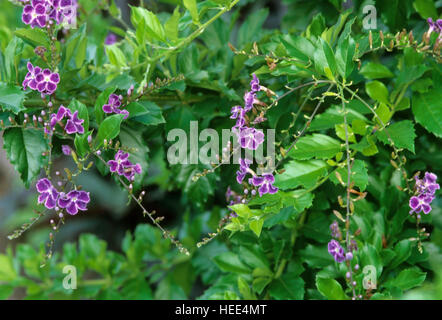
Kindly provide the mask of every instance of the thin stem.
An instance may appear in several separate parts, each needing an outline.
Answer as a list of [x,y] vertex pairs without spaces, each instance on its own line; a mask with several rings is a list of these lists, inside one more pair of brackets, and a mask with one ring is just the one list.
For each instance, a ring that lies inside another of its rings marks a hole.
[[[275,167],[275,169],[279,167],[279,166],[285,158],[285,157],[292,149],[295,146],[299,139],[304,133],[308,128],[310,125],[312,120],[316,114],[320,107],[323,102],[323,99],[320,99],[320,100],[316,106],[304,127],[299,134],[298,134],[293,142],[285,153],[286,154],[283,154],[281,159],[280,159]],[[327,88],[327,92],[332,88],[334,84],[333,83]]]
[[[341,96],[343,117],[344,117],[345,141],[346,151],[347,173],[347,177],[346,200],[346,221],[345,225],[346,231],[346,242],[347,252],[350,248],[350,204],[351,198],[350,200],[351,168],[351,156],[349,144],[349,133],[347,119],[347,110],[346,112],[344,93],[342,88],[343,87],[339,86]],[[352,288],[353,298],[357,297],[356,296],[355,289],[353,285],[353,274],[351,265],[348,262],[347,264],[350,275],[350,287]]]
[[[157,222],[157,219],[154,219],[152,215],[153,213],[150,212],[144,207],[139,198],[135,197],[135,196],[132,191],[119,175],[115,175],[126,190],[127,190],[130,196],[137,204],[143,211],[143,215],[145,216],[147,215],[154,225],[159,228],[165,238],[168,238],[179,250],[179,251],[184,253],[189,256],[189,251],[180,243],[176,240],[175,241],[174,237]],[[104,164],[107,165],[106,161],[99,155],[96,153],[93,154]]]

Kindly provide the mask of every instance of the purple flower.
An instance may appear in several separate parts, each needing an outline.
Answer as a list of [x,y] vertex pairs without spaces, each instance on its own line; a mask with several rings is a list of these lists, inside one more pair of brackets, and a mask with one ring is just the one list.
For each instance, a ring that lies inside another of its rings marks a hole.
[[78,111],[74,111],[73,115],[69,109],[67,109],[67,113],[69,117],[65,127],[65,131],[69,134],[77,133],[82,134],[84,133],[84,128],[81,124],[85,121],[83,119],[79,119],[78,116]]
[[422,211],[426,214],[428,214],[431,210],[432,209],[430,205],[434,197],[424,194],[420,194],[422,195],[411,197],[409,201],[409,205],[412,210],[410,210],[410,215],[414,212],[418,213]]
[[76,9],[77,5],[76,0],[50,0],[52,6],[51,11],[49,15],[50,18],[54,20],[57,24],[61,24],[66,18],[66,23],[71,23],[73,18],[76,16]]
[[256,75],[257,74],[253,74],[253,78],[250,83],[252,93],[253,92],[257,92],[261,90],[260,83],[259,85],[259,80]]
[[40,73],[36,76],[37,86],[38,91],[42,93],[50,95],[54,92],[55,92],[57,88],[57,84],[60,82],[60,78],[58,73],[52,73],[49,69],[45,69]]
[[279,189],[277,187],[273,186],[273,184],[275,180],[273,174],[267,173],[269,174],[264,174],[260,177],[255,175],[253,178],[249,179],[249,182],[255,186],[259,186],[258,192],[259,192],[260,197],[262,197],[262,195],[267,193],[272,194],[276,193]]
[[238,183],[241,184],[245,177],[248,171],[249,167],[252,162],[252,161],[246,158],[246,159],[239,158],[240,167],[239,170],[236,172],[237,176],[236,178]]
[[246,148],[252,150],[256,150],[259,146],[259,145],[263,143],[264,139],[264,133],[254,128],[244,127],[246,128],[241,128],[239,132],[238,142],[241,146],[242,148]]
[[409,214],[424,212],[424,214],[428,214],[432,210],[431,203],[434,199],[436,190],[440,189],[440,185],[436,183],[437,177],[434,173],[429,172],[425,172],[424,178],[419,180],[419,176],[415,176],[416,183],[415,188],[416,191],[415,196],[412,196],[409,201],[409,205],[411,209]]
[[330,226],[331,234],[333,238],[340,239],[342,236],[339,226],[338,222],[336,221],[334,221]]
[[120,110],[119,108],[121,105],[121,101],[120,97],[115,94],[111,94],[108,100],[108,104],[103,105],[102,109],[105,113],[109,113],[124,114],[124,119],[125,119],[129,116],[129,112],[126,110]]
[[61,121],[65,116],[67,112],[68,109],[66,108],[62,105],[60,105],[59,109],[55,115],[55,113],[51,115],[50,125],[52,129],[53,128],[54,128],[56,124],[57,123]]
[[22,15],[22,20],[24,24],[30,25],[32,29],[37,26],[41,28],[45,27],[48,20],[48,16],[47,12],[48,8],[48,4],[43,0],[33,0],[31,5],[26,5],[23,10]]
[[105,45],[111,45],[117,42],[117,37],[116,35],[112,33],[108,33],[108,34],[105,40]]
[[245,104],[244,109],[246,112],[250,111],[253,107],[253,106],[256,96],[257,95],[253,92],[246,92],[244,96],[244,100]]
[[67,145],[62,145],[62,150],[63,154],[64,154],[68,156],[72,155],[71,154],[71,148]]
[[128,160],[129,156],[129,153],[126,153],[120,150],[115,154],[114,160],[110,160],[106,163],[109,167],[111,172],[116,172],[119,176],[123,175],[130,181],[134,180],[135,174],[140,174],[142,170],[140,164],[132,164],[132,162]]
[[340,263],[344,261],[345,259],[345,255],[344,250],[341,246],[338,241],[334,240],[331,240],[328,244],[328,253],[332,255],[336,262]]
[[27,65],[28,72],[22,84],[23,85],[23,89],[26,90],[28,86],[29,87],[33,90],[37,90],[37,85],[36,76],[40,74],[42,70],[40,67],[36,66],[34,67],[31,62],[28,62]]
[[58,206],[65,209],[69,214],[74,215],[78,213],[78,210],[85,211],[87,210],[87,205],[90,201],[89,192],[75,190],[71,190],[68,194],[63,194],[65,193],[60,194],[60,198],[58,200]]
[[40,195],[38,198],[38,203],[40,204],[44,203],[46,208],[48,209],[52,209],[56,206],[59,195],[59,193],[49,180],[47,178],[43,178],[38,181],[36,185],[36,188]]

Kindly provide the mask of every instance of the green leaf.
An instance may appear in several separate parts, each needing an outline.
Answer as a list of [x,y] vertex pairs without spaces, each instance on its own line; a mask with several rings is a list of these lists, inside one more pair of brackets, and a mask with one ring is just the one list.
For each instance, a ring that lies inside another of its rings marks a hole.
[[196,0],[183,0],[183,4],[190,13],[193,21],[195,24],[199,24],[199,15]]
[[90,150],[89,141],[88,143],[87,138],[91,135],[92,131],[88,132],[87,131],[82,135],[76,134],[75,138],[74,143],[76,149],[76,153],[81,157],[84,157]]
[[437,11],[435,5],[435,1],[433,0],[416,0],[413,2],[413,6],[423,19],[426,19],[430,17],[434,19],[438,17]]
[[353,59],[356,49],[356,45],[354,41],[351,37],[347,37],[343,42],[339,44],[336,53],[336,62],[338,71],[341,76],[345,79],[349,77],[352,72],[354,68],[354,64]]
[[108,57],[111,64],[119,68],[122,68],[127,66],[126,62],[126,58],[123,52],[118,48],[116,44],[112,44],[114,45],[107,45],[105,48]]
[[22,29],[18,29],[13,33],[19,37],[34,46],[43,46],[47,48],[49,48],[50,44],[47,36],[45,32],[38,28],[30,29],[32,28],[20,28]]
[[330,137],[326,135],[320,134],[315,134],[303,137],[299,139],[295,146],[288,154],[291,158],[298,160],[305,160],[313,158],[320,159],[328,159],[334,157],[341,149],[341,145],[339,141]]
[[379,254],[374,246],[370,244],[365,244],[365,246],[361,249],[359,254],[361,263],[362,266],[370,265],[374,266],[376,269],[376,278],[379,279],[381,275],[383,269],[382,260]]
[[387,281],[385,284],[386,287],[397,287],[403,290],[408,290],[414,287],[421,285],[424,281],[426,277],[426,272],[422,272],[419,268],[408,268],[410,269],[405,269],[400,272],[397,276]]
[[131,21],[134,26],[138,29],[138,25],[143,21],[144,26],[145,30],[145,36],[150,40],[155,40],[166,41],[165,36],[165,31],[158,18],[154,13],[144,8],[140,7],[131,7]]
[[335,58],[333,51],[328,43],[320,37],[319,42],[320,48],[314,52],[314,57],[316,70],[322,74],[324,74],[331,80],[333,80],[337,72],[337,66]]
[[129,120],[136,121],[145,125],[156,125],[161,124],[166,122],[162,114],[162,109],[158,105],[153,102],[147,101],[142,101],[138,102],[133,102],[128,105],[126,109],[129,111]]
[[320,268],[325,267],[334,263],[333,257],[329,254],[326,246],[321,247],[308,244],[304,249],[300,250],[300,256],[307,265],[312,268]]
[[264,8],[254,12],[249,15],[241,26],[238,31],[237,40],[237,44],[238,48],[243,48],[247,44],[259,39],[259,33],[262,32],[262,27],[270,11],[266,8]]
[[250,268],[245,265],[239,258],[238,255],[232,252],[224,252],[214,257],[213,260],[218,267],[223,271],[225,272],[244,273],[249,273],[251,272]]
[[415,151],[414,144],[414,140],[416,137],[414,126],[412,121],[408,120],[404,120],[402,121],[396,122],[389,126],[385,129],[381,131],[376,131],[376,136],[385,144],[390,144],[386,131],[387,130],[390,137],[394,143],[396,147],[401,148],[405,148],[409,150],[414,153]]
[[99,148],[103,145],[103,141],[106,139],[108,142],[111,138],[112,139],[119,135],[120,130],[120,126],[123,119],[124,115],[118,114],[116,114],[106,118],[99,127],[97,135],[95,141],[95,148]]
[[382,128],[382,125],[387,125],[388,121],[390,121],[391,118],[393,114],[390,109],[386,104],[382,103],[381,104],[375,107],[374,109],[375,111],[377,116],[373,116],[373,118]]
[[[335,131],[337,136],[344,141],[346,140],[345,123],[342,123],[338,125],[335,125]],[[350,142],[356,142],[355,133],[354,135],[353,129],[349,126],[347,126],[348,140]]]
[[331,300],[348,300],[348,297],[344,292],[341,285],[335,280],[333,279],[328,279],[317,277],[316,278],[316,286],[319,292],[328,299]]
[[[320,130],[330,129],[335,127],[335,125],[340,124],[344,122],[342,111],[342,106],[335,106],[328,108],[324,113],[316,115],[311,124],[310,129],[315,131]],[[347,108],[347,119],[349,123],[357,119],[364,121],[368,120],[360,113],[352,109]]]
[[6,255],[0,255],[0,281],[5,282],[13,281],[17,278],[17,274],[15,270],[14,269],[12,261],[10,257]]
[[0,83],[0,105],[2,108],[4,110],[12,112],[16,114],[26,109],[23,104],[26,94],[25,90],[24,92],[21,87],[10,85],[4,83]]
[[305,61],[313,60],[315,51],[314,45],[307,39],[303,37],[296,35],[285,35],[281,37],[281,41],[284,45],[289,55],[295,58]]
[[410,240],[406,239],[399,241],[396,245],[395,244],[394,251],[395,255],[389,266],[391,268],[395,268],[405,261],[409,258],[412,252],[412,244]]
[[305,293],[304,286],[305,284],[303,279],[299,275],[290,273],[287,273],[279,278],[274,280],[271,284],[269,289],[269,293],[271,297],[277,300],[302,300],[304,297],[304,291]]
[[324,161],[320,160],[300,161],[293,160],[286,164],[284,168],[285,172],[276,176],[275,179],[275,185],[283,190],[293,189],[301,185],[305,187],[305,188],[309,188],[313,186],[319,178],[325,176],[327,173],[327,165]]
[[416,121],[420,124],[427,130],[432,133],[436,136],[440,138],[442,137],[442,92],[439,87],[438,87],[425,94],[413,95],[412,106],[412,111],[414,115]]
[[264,221],[263,219],[258,219],[260,220],[252,220],[249,224],[250,229],[255,233],[257,237],[260,237],[261,232]]
[[41,130],[15,128],[11,128],[4,131],[3,137],[4,143],[4,148],[10,161],[18,172],[19,172],[20,176],[26,187],[29,187],[30,183],[38,176],[42,168],[47,161],[42,154],[48,150],[48,144]]
[[390,78],[394,76],[394,75],[388,68],[381,64],[372,62],[370,62],[366,64],[361,68],[360,72],[365,78],[370,79]]
[[366,83],[366,90],[368,95],[374,100],[382,103],[387,104],[389,103],[388,98],[388,91],[384,84],[382,82],[378,81],[374,81]]
[[177,6],[174,11],[170,18],[167,21],[164,26],[166,35],[170,40],[174,41],[178,40],[179,30],[178,26],[179,24],[180,17],[179,6]]

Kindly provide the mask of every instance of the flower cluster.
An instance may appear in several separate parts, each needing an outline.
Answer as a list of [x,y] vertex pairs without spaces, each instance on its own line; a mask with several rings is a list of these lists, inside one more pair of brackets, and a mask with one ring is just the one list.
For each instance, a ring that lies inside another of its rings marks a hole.
[[28,71],[22,84],[25,91],[28,87],[33,90],[37,90],[43,95],[51,95],[57,90],[57,85],[60,81],[60,77],[58,73],[52,72],[48,69],[42,70],[39,66],[34,66],[28,61],[27,66]]
[[333,239],[328,243],[328,251],[330,255],[332,255],[336,262],[340,263],[344,261],[345,259],[345,252],[339,242]]
[[89,192],[76,190],[73,190],[66,194],[64,192],[60,192],[54,187],[49,179],[45,178],[38,180],[36,188],[40,195],[38,198],[38,204],[44,204],[47,209],[55,209],[57,211],[61,208],[65,209],[70,215],[74,215],[78,213],[78,210],[85,211],[87,210],[87,205],[90,201]]
[[354,239],[350,240],[348,248],[348,253],[343,249],[339,242],[342,238],[342,233],[340,229],[337,221],[334,221],[330,226],[331,234],[333,238],[328,244],[328,251],[330,255],[332,255],[336,262],[340,263],[346,260],[353,260],[353,251],[357,251],[358,249],[356,241]]
[[50,125],[50,130],[46,130],[49,135],[54,129],[57,123],[64,125],[60,122],[65,118],[67,118],[67,122],[64,126],[66,133],[71,134],[77,133],[82,134],[84,133],[84,129],[83,124],[84,120],[78,118],[78,111],[73,112],[69,109],[61,105],[57,113],[52,114],[51,117],[49,127]]
[[103,106],[102,108],[105,113],[108,113],[123,114],[125,120],[129,116],[129,112],[126,110],[121,110],[119,109],[121,105],[122,96],[117,96],[116,94],[112,94],[109,96],[108,103],[104,105]]
[[114,160],[110,160],[106,163],[109,167],[111,172],[115,172],[121,176],[125,176],[129,181],[133,181],[135,178],[135,174],[140,174],[142,170],[140,164],[133,164],[129,159],[129,153],[126,153],[120,150],[115,154]]
[[50,24],[54,24],[52,23],[61,24],[65,18],[66,19],[70,20],[76,11],[76,7],[77,5],[76,0],[31,0],[31,2],[24,7],[22,14],[22,20],[24,24],[30,25],[32,29],[36,27],[43,28]]
[[[252,110],[255,103],[261,103],[256,97],[257,92],[263,90],[269,90],[259,84],[259,80],[255,74],[253,74],[253,78],[250,83],[251,90],[244,95],[244,108],[241,106],[234,106],[231,110],[231,119],[236,119],[236,123],[231,130],[236,133],[240,147],[244,149],[255,150],[264,142],[264,133],[256,128],[247,126],[248,120],[246,113]],[[248,183],[254,187],[258,187],[258,191],[261,198],[265,193],[275,194],[279,189],[273,185],[275,179],[272,173],[265,173],[261,176],[259,176],[249,167],[253,162],[249,159],[244,159],[240,158],[239,161],[240,167],[236,174],[237,183],[242,184],[248,172],[253,176],[248,179]],[[257,117],[258,121],[250,122],[253,124],[264,121],[264,117],[262,116]],[[256,195],[256,190],[252,189],[252,195]]]
[[264,140],[264,134],[260,131],[252,127],[247,127],[247,118],[246,113],[252,110],[255,103],[258,102],[256,98],[256,93],[262,89],[259,83],[259,80],[255,74],[253,74],[253,78],[250,83],[251,91],[245,93],[244,98],[244,108],[240,106],[236,106],[231,109],[231,119],[236,119],[236,124],[232,129],[237,135],[238,139],[238,143],[244,148],[252,150],[256,150],[259,146]]
[[[418,176],[415,177],[416,184],[415,185],[416,194],[410,198],[409,203],[410,209],[410,214],[416,213],[418,214],[422,211],[427,215],[432,209],[431,204],[435,197],[436,190],[440,189],[440,185],[436,183],[437,177],[434,173],[429,172],[425,172],[424,178],[420,180]],[[420,218],[420,215],[417,216]]]
[[428,18],[427,20],[429,27],[428,31],[427,29],[427,35],[429,37],[433,31],[439,34],[438,39],[439,42],[442,37],[442,19],[438,19],[435,23],[432,18]]

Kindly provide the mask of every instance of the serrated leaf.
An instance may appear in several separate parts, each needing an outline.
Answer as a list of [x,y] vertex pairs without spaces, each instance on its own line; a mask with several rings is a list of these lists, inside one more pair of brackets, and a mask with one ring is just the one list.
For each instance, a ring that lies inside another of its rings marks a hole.
[[412,106],[412,111],[417,122],[423,126],[427,130],[432,133],[436,136],[440,138],[442,137],[442,92],[439,87],[438,87],[425,94],[416,95],[418,96],[413,95]]
[[291,158],[298,160],[305,160],[313,158],[320,159],[328,159],[334,157],[341,149],[341,143],[337,140],[330,137],[326,135],[320,134],[313,134],[313,135],[302,137],[299,139],[295,146],[288,154]]
[[301,185],[307,188],[312,187],[316,182],[319,178],[325,176],[327,173],[327,165],[324,161],[320,160],[300,161],[293,160],[288,163],[284,166],[285,172],[280,174],[275,177],[275,185],[283,190],[293,189]]
[[8,85],[4,83],[0,83],[0,107],[5,111],[9,111],[15,114],[17,114],[25,109],[23,103],[27,92],[23,91],[19,86]]
[[412,121],[408,120],[404,120],[402,121],[396,122],[389,126],[385,129],[381,131],[377,131],[376,134],[377,138],[385,144],[390,144],[386,131],[387,130],[390,137],[394,143],[396,147],[401,148],[405,148],[409,150],[414,153],[415,151],[414,144],[414,140],[416,137],[414,126]]

